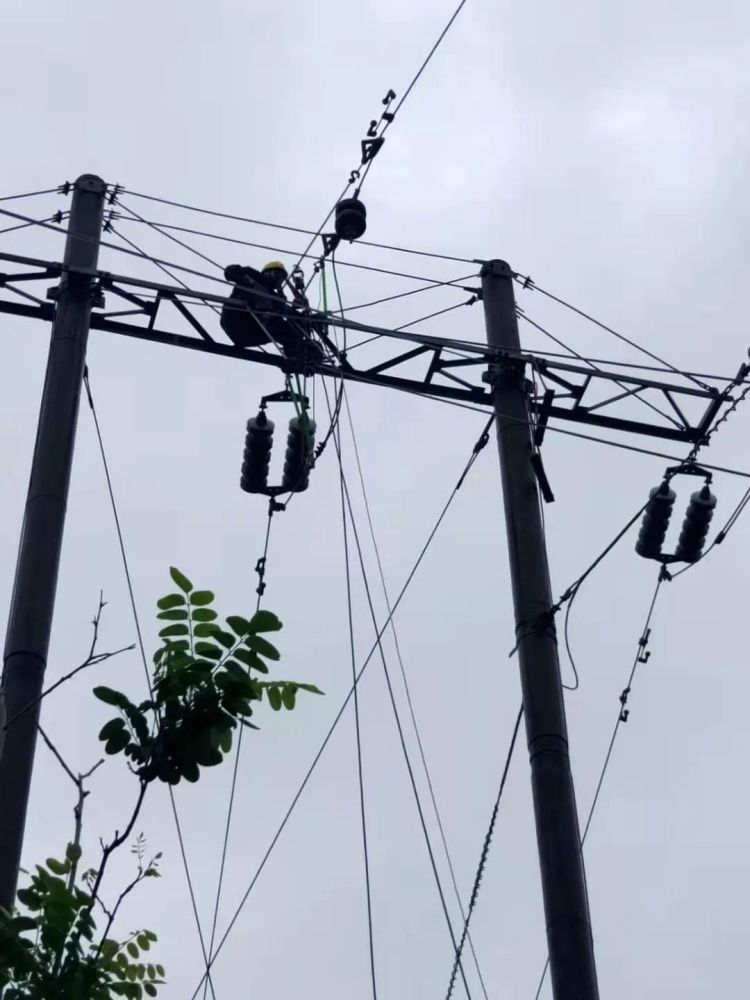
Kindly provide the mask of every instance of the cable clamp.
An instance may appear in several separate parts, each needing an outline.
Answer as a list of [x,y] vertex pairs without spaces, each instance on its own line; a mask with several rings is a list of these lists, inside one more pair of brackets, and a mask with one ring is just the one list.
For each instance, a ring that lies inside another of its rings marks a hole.
[[619,718],[619,722],[627,722],[630,713],[626,706],[628,701],[628,697],[631,689],[628,685],[622,692],[619,697],[619,700],[622,706]]

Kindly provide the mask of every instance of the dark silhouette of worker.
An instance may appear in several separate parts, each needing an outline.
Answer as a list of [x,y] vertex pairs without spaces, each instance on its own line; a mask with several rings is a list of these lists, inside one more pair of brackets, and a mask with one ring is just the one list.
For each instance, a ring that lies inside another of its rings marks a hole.
[[289,278],[286,269],[280,261],[273,261],[266,264],[261,271],[249,266],[231,265],[224,270],[225,279],[233,285],[231,298],[242,305],[224,304],[221,315],[221,326],[232,342],[241,347],[255,347],[273,342],[289,359],[297,361],[323,361],[323,352],[319,343],[311,339],[303,319],[294,317],[284,293],[284,286]]

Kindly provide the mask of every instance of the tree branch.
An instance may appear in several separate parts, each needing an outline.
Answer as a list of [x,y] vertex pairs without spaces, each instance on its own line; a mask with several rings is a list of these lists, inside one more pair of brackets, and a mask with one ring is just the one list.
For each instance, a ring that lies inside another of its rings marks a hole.
[[[98,641],[100,624],[102,612],[106,604],[100,591],[99,605],[92,621],[93,633],[89,652],[85,660],[74,669],[60,678],[46,689],[35,699],[30,702],[12,718],[4,723],[3,732],[7,729],[28,711],[35,707],[44,699],[64,683],[70,680],[86,668],[97,665],[111,658],[136,648],[134,643],[110,652],[96,653],[96,646]],[[71,777],[75,781],[75,776]]]

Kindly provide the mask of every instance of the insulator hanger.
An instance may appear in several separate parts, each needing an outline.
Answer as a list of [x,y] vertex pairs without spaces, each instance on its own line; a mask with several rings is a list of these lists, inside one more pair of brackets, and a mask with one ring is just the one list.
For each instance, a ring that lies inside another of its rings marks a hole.
[[[660,485],[651,490],[644,513],[635,549],[643,558],[652,559],[664,565],[675,562],[695,563],[701,558],[717,501],[710,489],[712,473],[693,462],[668,468]],[[673,554],[664,553],[662,549],[670,522],[676,497],[669,484],[676,475],[700,476],[704,481],[703,487],[692,494],[686,510],[676,549]]]
[[[284,390],[262,397],[257,417],[247,420],[240,486],[244,492],[274,497],[285,493],[303,492],[309,486],[309,475],[315,456],[315,421],[308,416],[309,401],[306,396]],[[299,411],[289,422],[286,451],[281,484],[277,486],[268,486],[268,478],[273,445],[274,423],[267,415],[266,410],[269,403],[284,403],[293,402]]]

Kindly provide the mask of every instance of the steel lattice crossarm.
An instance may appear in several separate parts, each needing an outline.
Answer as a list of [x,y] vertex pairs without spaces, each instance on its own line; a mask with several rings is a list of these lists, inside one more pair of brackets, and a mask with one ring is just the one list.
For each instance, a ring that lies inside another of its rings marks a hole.
[[[325,375],[478,406],[491,406],[490,381],[499,370],[513,364],[528,368],[535,378],[529,383],[530,405],[541,433],[550,418],[690,443],[701,441],[725,405],[732,405],[731,382],[719,389],[686,377],[683,383],[667,382],[581,362],[544,358],[526,353],[515,356],[479,344],[380,328],[314,310],[301,313],[289,306],[289,318],[309,320],[321,334],[329,354],[325,362],[313,364],[309,370]],[[183,288],[99,270],[88,276],[96,278],[96,293],[90,328],[290,370],[290,362],[274,350],[243,349],[228,342],[213,312],[208,323],[197,317],[198,307],[212,306],[217,310],[226,303],[246,308],[246,303],[213,293]],[[24,301],[0,297],[0,312],[50,321],[56,306],[23,290],[32,282],[57,278],[67,269],[59,263],[11,254],[0,254],[0,259],[19,268],[18,272],[0,273],[0,287]],[[373,364],[357,366],[349,353],[339,350],[325,333],[327,326],[372,335],[384,357]],[[104,295],[121,299],[127,308],[107,311]]]

